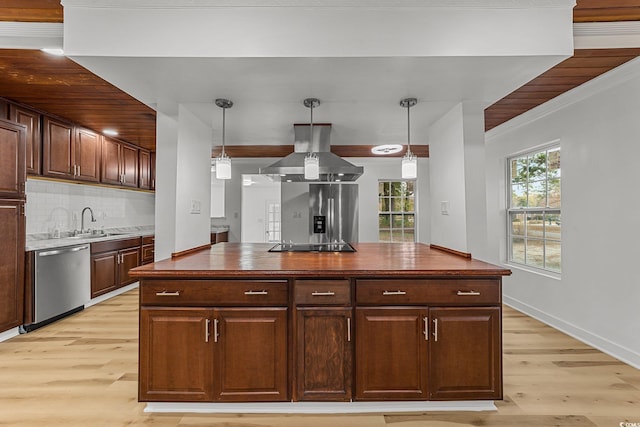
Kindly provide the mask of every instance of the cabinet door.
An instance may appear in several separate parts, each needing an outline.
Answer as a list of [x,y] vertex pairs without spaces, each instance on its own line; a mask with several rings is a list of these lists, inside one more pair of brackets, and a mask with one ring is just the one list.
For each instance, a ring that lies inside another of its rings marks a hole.
[[24,196],[26,177],[25,160],[26,132],[24,125],[15,124],[5,120],[0,120],[0,197],[17,198],[23,198]]
[[321,309],[315,308],[297,308],[296,321],[296,383],[295,388],[296,400],[335,401],[350,401],[352,396],[352,359],[351,326],[352,309],[340,307],[326,307]]
[[138,187],[138,149],[134,147],[122,144],[121,168],[121,172],[123,176],[122,185],[129,187]]
[[0,99],[0,119],[9,119],[9,103],[3,99]]
[[155,152],[151,152],[150,159],[150,189],[155,190],[156,186],[156,154]]
[[139,187],[143,189],[151,189],[151,157],[150,152],[146,150],[140,149],[139,152]]
[[0,245],[0,333],[23,324],[24,290],[25,229],[24,202],[20,200],[8,200],[0,199],[0,234],[2,238],[2,245]]
[[430,313],[432,338],[430,344],[430,399],[437,400],[502,399],[502,393],[500,307],[483,307],[479,308],[465,307],[463,308],[431,308]]
[[121,171],[121,144],[117,141],[103,136],[102,141],[101,166],[101,183],[120,185],[122,180]]
[[61,121],[45,116],[43,120],[43,175],[61,178],[73,178],[73,125],[69,123]]
[[118,278],[118,271],[119,265],[117,261],[119,255],[117,251],[110,251],[91,255],[91,297],[93,298],[116,289],[119,285]]
[[39,175],[41,172],[41,114],[23,107],[11,104],[9,107],[10,120],[14,122],[22,124],[26,126],[26,172],[29,174]]
[[216,362],[214,376],[214,387],[216,399],[223,401],[288,401],[287,371],[287,308],[282,308],[270,308],[222,309],[215,311],[213,339],[216,350]]
[[101,146],[100,135],[92,131],[81,128],[76,128],[75,138],[74,161],[74,170],[76,178],[84,181],[99,182],[100,178],[100,154]]
[[211,330],[212,311],[207,309],[190,308],[176,309],[169,308],[161,309],[151,309],[143,307],[140,310],[139,374],[139,400],[144,401],[213,401],[212,385],[213,353]]
[[123,286],[136,281],[136,279],[131,278],[129,275],[129,270],[136,267],[140,265],[140,247],[136,247],[119,251],[119,286]]
[[356,400],[426,400],[428,395],[427,381],[428,377],[428,334],[426,330],[428,319],[428,311],[426,307],[381,307],[377,308],[356,308]]

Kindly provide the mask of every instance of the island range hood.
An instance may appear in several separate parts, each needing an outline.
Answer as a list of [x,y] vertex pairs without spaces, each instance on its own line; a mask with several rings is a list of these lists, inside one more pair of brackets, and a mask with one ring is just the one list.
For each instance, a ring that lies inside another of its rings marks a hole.
[[[268,175],[283,182],[345,182],[357,180],[363,173],[363,167],[355,165],[330,152],[330,140],[331,124],[317,124],[313,123],[313,140],[310,139],[310,124],[294,124],[294,131],[295,137],[293,153],[264,168],[260,168],[260,174]],[[310,151],[319,158],[319,179],[311,181],[304,179],[304,159]]]

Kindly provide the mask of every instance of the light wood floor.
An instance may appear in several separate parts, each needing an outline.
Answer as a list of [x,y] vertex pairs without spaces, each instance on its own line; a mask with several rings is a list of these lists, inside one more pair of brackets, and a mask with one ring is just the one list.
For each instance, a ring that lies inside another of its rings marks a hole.
[[490,426],[513,427],[566,426],[598,426],[617,427],[624,423],[640,423],[640,371],[635,369],[513,310],[504,308],[504,379],[505,401],[497,402],[498,412],[468,413],[442,413],[351,415],[342,416],[254,415],[147,414],[143,412],[144,405],[137,402],[137,314],[138,290],[133,290],[34,332],[0,343],[0,426],[121,426],[138,425],[171,426],[264,427],[268,426],[305,427],[329,426],[334,427],[409,427],[430,426],[435,427]]

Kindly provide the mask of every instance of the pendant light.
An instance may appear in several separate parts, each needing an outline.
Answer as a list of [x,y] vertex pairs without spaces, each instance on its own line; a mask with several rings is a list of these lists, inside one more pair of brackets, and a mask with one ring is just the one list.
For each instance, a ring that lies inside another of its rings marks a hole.
[[[318,155],[310,151],[307,155],[304,160],[304,176],[305,180],[315,180],[319,179],[319,160]],[[313,149],[312,148],[313,142],[313,109],[320,105],[320,100],[315,98],[308,98],[303,101],[305,107],[310,108],[311,113],[310,116],[310,139],[309,150]]]
[[225,114],[227,108],[231,108],[234,104],[230,100],[224,99],[215,99],[215,104],[219,107],[223,109],[222,132],[222,149],[220,155],[215,158],[216,179],[222,179],[224,180],[231,179],[231,159],[226,155],[225,150]]
[[410,108],[418,103],[416,98],[405,98],[400,101],[400,106],[407,109],[407,150],[402,159],[402,164],[401,175],[403,179],[413,179],[417,178],[417,157],[411,152],[410,145]]

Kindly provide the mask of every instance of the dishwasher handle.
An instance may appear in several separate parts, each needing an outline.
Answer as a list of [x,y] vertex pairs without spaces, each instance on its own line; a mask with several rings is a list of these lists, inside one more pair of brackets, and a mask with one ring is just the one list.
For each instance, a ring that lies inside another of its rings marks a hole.
[[76,252],[83,250],[89,249],[89,246],[85,245],[86,246],[80,246],[76,247],[59,249],[55,250],[40,252],[39,251],[38,256],[42,257],[49,256],[58,255],[63,253]]

